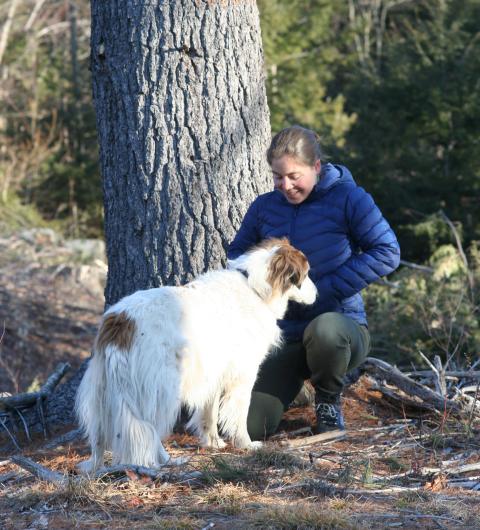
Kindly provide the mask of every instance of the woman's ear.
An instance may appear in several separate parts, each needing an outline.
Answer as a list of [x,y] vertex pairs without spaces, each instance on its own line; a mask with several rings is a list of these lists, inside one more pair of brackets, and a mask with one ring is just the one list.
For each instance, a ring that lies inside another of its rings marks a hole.
[[319,177],[321,172],[321,161],[318,159],[317,159],[314,166],[317,177]]

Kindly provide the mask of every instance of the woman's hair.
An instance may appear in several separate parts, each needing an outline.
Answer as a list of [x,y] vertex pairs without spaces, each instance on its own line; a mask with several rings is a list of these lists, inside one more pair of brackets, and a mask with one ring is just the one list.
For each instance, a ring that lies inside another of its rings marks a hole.
[[306,165],[311,166],[315,165],[316,160],[322,160],[323,155],[318,136],[315,132],[311,130],[297,125],[295,125],[284,129],[275,135],[272,140],[270,146],[267,151],[267,162],[271,165],[272,161],[285,155],[293,157]]

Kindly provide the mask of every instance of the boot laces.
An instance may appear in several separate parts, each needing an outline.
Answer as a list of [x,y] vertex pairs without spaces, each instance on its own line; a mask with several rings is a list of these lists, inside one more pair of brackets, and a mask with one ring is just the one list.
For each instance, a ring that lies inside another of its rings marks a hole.
[[334,404],[324,403],[319,403],[316,408],[317,414],[321,415],[323,417],[329,417],[335,420],[337,419],[337,409]]

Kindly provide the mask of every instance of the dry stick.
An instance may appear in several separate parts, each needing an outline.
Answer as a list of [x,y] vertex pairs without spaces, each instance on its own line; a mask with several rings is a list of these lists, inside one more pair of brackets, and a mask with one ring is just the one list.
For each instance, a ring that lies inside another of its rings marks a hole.
[[24,31],[29,31],[31,28],[41,8],[45,2],[45,0],[37,0],[33,10],[28,19],[27,22],[24,27]]
[[5,421],[2,414],[1,416],[0,414],[0,423],[2,427],[7,433],[17,450],[21,450],[21,449],[17,442],[15,437],[10,431],[7,426]]
[[430,267],[421,265],[418,265],[404,260],[400,260],[400,264],[409,268],[432,274],[434,273],[434,269]]
[[453,481],[449,481],[447,482],[448,486],[466,489],[469,489],[475,491],[479,491],[480,489],[480,481],[476,480],[477,481],[473,481],[469,480],[471,481],[458,481],[460,482]]
[[468,428],[470,432],[471,428],[475,414],[475,409],[477,408],[478,404],[477,400],[478,400],[479,393],[480,387],[480,380],[478,383],[477,381],[477,386],[475,392],[475,396],[474,396],[470,414],[469,417],[468,424]]
[[[420,401],[416,399],[410,395],[402,395],[397,392],[393,389],[385,386],[379,383],[376,379],[370,378],[370,384],[371,390],[376,390],[382,393],[383,398],[388,398],[392,401],[400,403],[404,407],[408,407],[416,409],[424,410],[435,413],[439,414],[440,412],[435,406],[425,401]],[[377,399],[375,398],[372,396],[373,399]]]
[[[141,466],[131,465],[118,465],[100,469],[92,477],[88,477],[96,479],[115,474],[124,473],[131,471],[138,475],[146,476],[154,480],[160,479],[165,481],[170,480],[174,480],[180,482],[197,480],[203,475],[202,472],[196,471],[175,474]],[[15,455],[10,458],[13,463],[29,472],[40,479],[46,481],[61,485],[65,485],[72,482],[80,482],[88,478],[83,476],[70,477],[61,473],[50,470],[28,458],[21,455]]]
[[439,356],[435,356],[435,360],[433,364],[422,351],[418,349],[418,352],[425,361],[430,367],[435,375],[435,387],[437,391],[442,397],[446,397],[446,386],[444,373],[442,365]]
[[10,5],[5,23],[3,24],[2,31],[0,35],[0,64],[2,63],[2,59],[6,48],[10,31],[15,14],[16,9],[19,2],[19,0],[11,0]]
[[63,474],[58,472],[52,471],[28,458],[20,455],[16,455],[11,457],[11,461],[18,466],[26,470],[38,478],[42,480],[62,485],[66,485],[70,480],[67,476]]
[[436,368],[438,376],[438,389],[440,394],[444,397],[447,395],[447,389],[445,377],[445,369],[442,365],[442,363],[440,357],[441,356],[435,355],[434,360],[434,364]]
[[154,480],[174,480],[180,482],[197,480],[203,476],[203,473],[199,471],[191,471],[179,473],[165,472],[164,470],[145,467],[144,466],[119,464],[117,465],[102,468],[95,472],[92,478],[101,478],[109,475],[113,475],[121,473],[132,472],[138,475],[146,476]]
[[451,230],[454,236],[458,251],[460,255],[466,270],[467,276],[469,283],[470,291],[473,298],[474,284],[474,278],[469,266],[461,241],[459,234],[451,220],[447,216],[441,209],[439,213],[443,220],[447,223]]
[[[445,370],[445,377],[450,377],[459,379],[463,378],[480,379],[480,371],[469,371],[449,370]],[[433,370],[419,370],[412,372],[407,372],[403,375],[410,377],[419,377],[430,378],[437,377]]]
[[300,434],[305,434],[312,433],[312,428],[310,427],[303,427],[286,433],[288,432],[283,432],[276,434],[273,435],[269,437],[269,441],[275,441],[286,438],[287,436],[290,437],[296,436]]
[[341,430],[334,430],[305,438],[301,438],[292,440],[281,441],[280,445],[285,447],[294,448],[310,445],[321,442],[325,442],[333,440],[338,440],[342,439],[346,437],[346,432]]
[[51,449],[55,448],[60,445],[73,441],[80,437],[82,433],[82,429],[74,429],[50,441],[43,446],[42,449]]
[[[423,467],[414,471],[412,470],[397,474],[378,478],[375,482],[386,483],[400,479],[407,478],[411,476],[417,477],[420,476],[422,477],[433,474],[440,473],[447,475],[453,475],[466,473],[480,470],[480,463],[473,464],[468,464],[456,467],[449,468],[429,467]],[[473,480],[471,476],[466,478]]]
[[[23,393],[12,396],[4,397],[0,398],[0,407],[6,410],[15,411],[19,416],[22,422],[28,440],[31,441],[28,425],[20,411],[20,407],[27,408],[36,405],[37,409],[42,425],[45,438],[47,437],[47,431],[43,409],[43,400],[48,397],[64,375],[70,368],[69,363],[60,363],[38,392],[27,393]],[[7,428],[5,421],[1,421],[2,426],[13,440],[13,436]],[[20,450],[16,441],[14,441],[15,446]]]
[[17,479],[21,477],[22,476],[15,472],[7,472],[9,473],[1,474],[0,477],[0,484],[3,484],[13,479]]
[[459,404],[451,400],[443,398],[439,394],[411,379],[407,377],[395,367],[384,361],[368,356],[363,366],[368,372],[371,372],[394,384],[405,393],[416,396],[423,400],[425,405],[429,404],[435,407],[439,411],[443,413],[446,406],[454,412],[458,412],[462,409]]
[[55,370],[49,377],[44,385],[36,392],[22,393],[12,396],[4,397],[0,398],[0,407],[7,408],[14,408],[32,406],[36,404],[39,398],[44,399],[49,395],[62,378],[68,371],[70,367],[69,363],[59,363]]
[[480,381],[477,385],[477,390],[474,397],[470,396],[461,390],[456,389],[456,397],[466,402],[467,406],[471,408],[468,412],[469,416],[468,423],[468,427],[470,428],[473,421],[476,416],[480,414],[480,403],[478,400],[478,388],[480,385]]

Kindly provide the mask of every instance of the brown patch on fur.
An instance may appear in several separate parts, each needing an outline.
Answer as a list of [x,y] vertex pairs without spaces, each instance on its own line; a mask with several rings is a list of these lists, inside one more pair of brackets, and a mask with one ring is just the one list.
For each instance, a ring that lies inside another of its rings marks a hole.
[[305,278],[308,273],[309,268],[308,261],[304,254],[290,245],[287,239],[267,241],[278,241],[279,248],[270,261],[269,270],[267,280],[272,287],[273,293],[278,292],[282,294],[286,291],[293,285],[300,287]]
[[98,332],[95,343],[95,351],[104,354],[106,347],[111,344],[124,351],[128,351],[131,347],[136,330],[136,325],[134,320],[130,319],[124,311],[120,313],[111,313],[105,316]]

